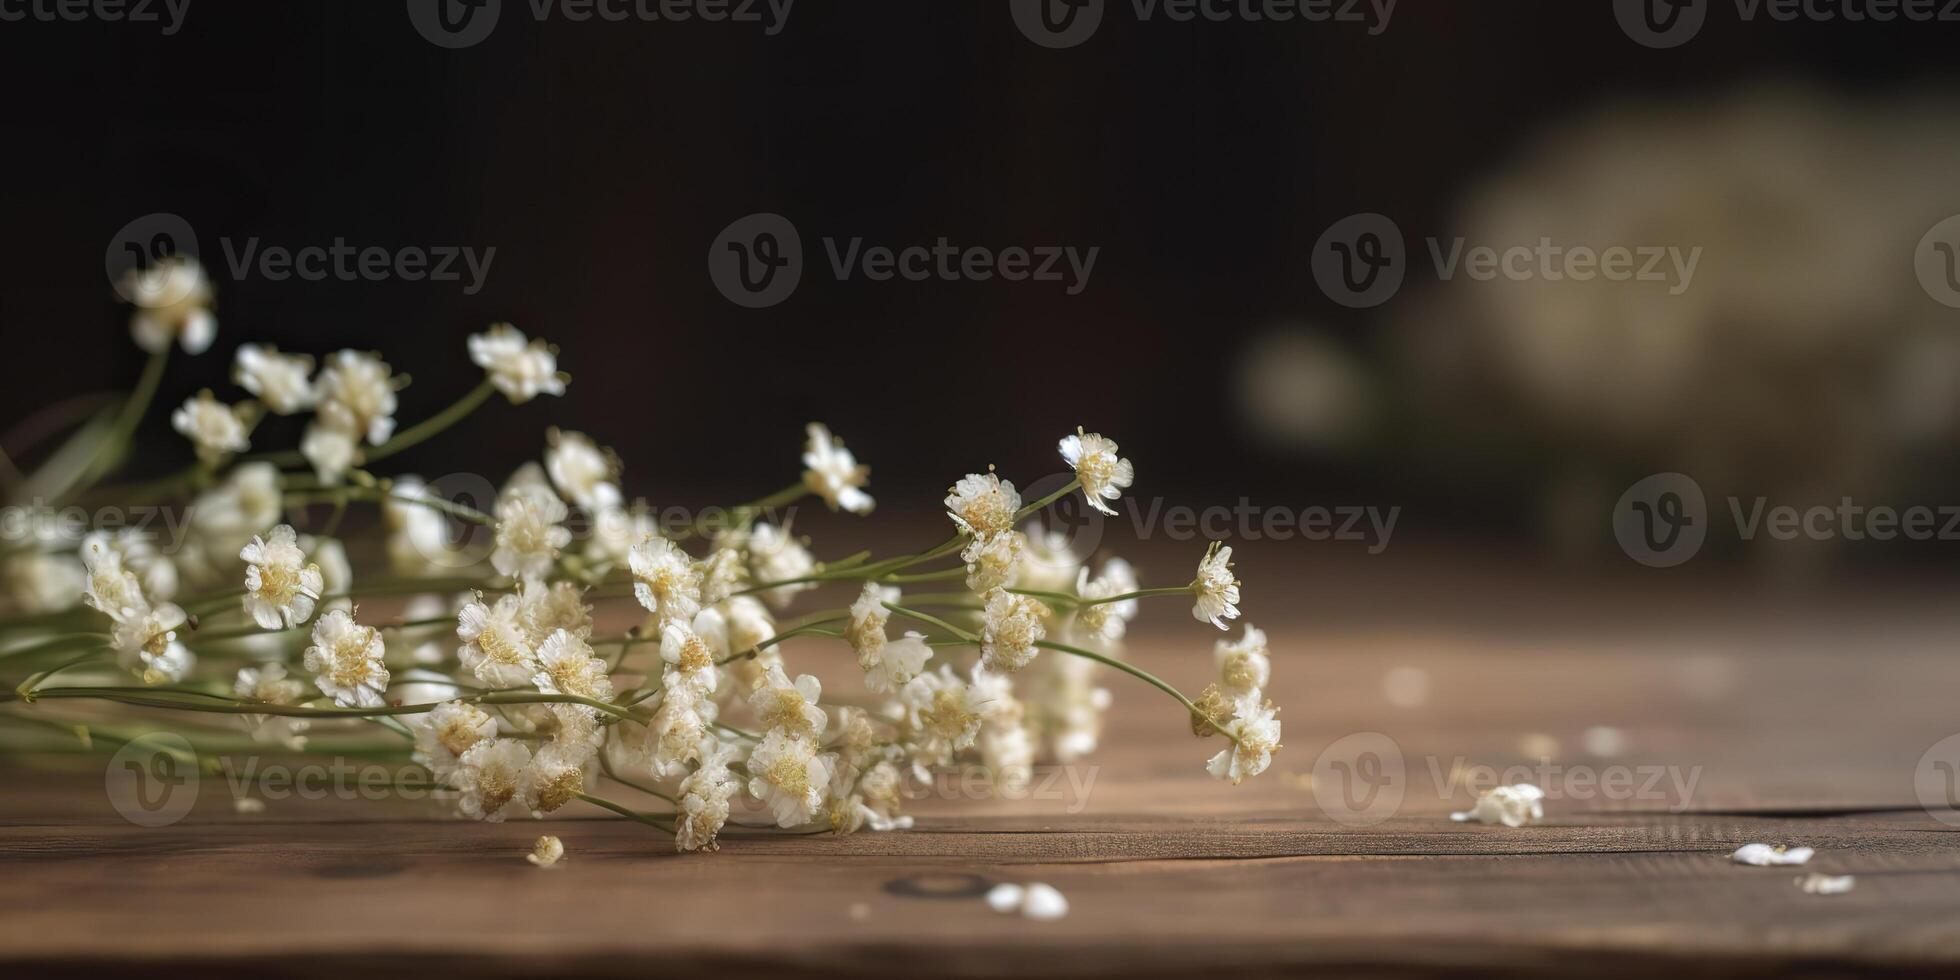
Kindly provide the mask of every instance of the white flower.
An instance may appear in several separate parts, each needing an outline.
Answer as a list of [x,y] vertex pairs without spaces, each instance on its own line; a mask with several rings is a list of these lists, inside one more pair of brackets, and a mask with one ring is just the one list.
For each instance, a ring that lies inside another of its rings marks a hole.
[[564,497],[589,512],[620,505],[621,496],[617,483],[620,473],[620,462],[610,450],[602,449],[584,434],[551,428],[547,433],[546,469],[552,482]]
[[1788,847],[1781,845],[1774,846],[1761,843],[1750,843],[1738,848],[1731,856],[1735,863],[1756,866],[1797,866],[1805,864],[1814,856],[1814,849],[1806,847]]
[[551,571],[561,551],[571,540],[571,531],[561,525],[568,515],[567,506],[547,487],[519,487],[508,489],[501,495],[496,507],[495,548],[491,556],[491,563],[499,573],[516,578],[541,579]]
[[376,355],[344,349],[329,356],[316,381],[317,411],[319,422],[329,428],[377,446],[386,441],[395,430],[396,392],[404,381],[393,376],[390,366]]
[[448,521],[440,510],[413,501],[432,499],[433,495],[424,481],[414,475],[393,478],[389,496],[381,502],[381,510],[388,532],[386,547],[391,565],[399,574],[421,576],[443,572],[454,568],[461,560],[450,547]]
[[1193,610],[1194,618],[1201,622],[1209,622],[1221,630],[1227,629],[1224,620],[1235,619],[1240,615],[1236,604],[1240,599],[1240,582],[1232,573],[1230,560],[1233,548],[1213,542],[1201,562],[1193,586],[1196,598]]
[[1267,641],[1264,632],[1246,623],[1242,638],[1235,643],[1222,639],[1215,642],[1214,655],[1219,672],[1221,690],[1234,698],[1258,692],[1265,687],[1270,678],[1270,663],[1267,653]]
[[609,701],[614,693],[605,661],[595,657],[591,647],[582,639],[563,629],[556,629],[538,647],[536,657],[540,669],[533,676],[533,683],[542,693],[574,695],[594,700]]
[[[789,582],[809,576],[817,569],[814,559],[802,543],[785,529],[763,522],[755,524],[747,536],[747,548],[750,573],[757,583]],[[816,583],[802,582],[777,586],[761,593],[762,597],[777,609],[787,608],[796,593],[817,587]]]
[[300,453],[323,483],[334,484],[339,482],[345,473],[362,460],[358,436],[351,432],[317,421],[308,426],[301,440]]
[[701,600],[704,607],[716,606],[727,600],[747,581],[748,573],[743,556],[738,549],[722,547],[714,550],[700,565],[702,576],[702,591]]
[[1542,820],[1544,791],[1534,785],[1523,783],[1495,788],[1481,796],[1470,810],[1451,813],[1451,819],[1458,822],[1474,821],[1488,825],[1501,824],[1515,829]]
[[244,343],[236,351],[233,369],[233,379],[236,384],[259,399],[270,411],[282,415],[289,415],[311,408],[317,397],[311,377],[315,362],[311,356],[302,354],[282,354],[275,347]]
[[982,663],[990,670],[1005,673],[1016,671],[1024,667],[1034,659],[1038,651],[1036,645],[1047,636],[1043,621],[1047,608],[1033,598],[997,589],[987,594],[981,636]]
[[1034,715],[1048,739],[1056,762],[1071,763],[1093,752],[1099,743],[1105,713],[1112,699],[1108,690],[1095,684],[1095,676],[1100,667],[1092,661],[1074,656],[1044,657],[1034,669],[1024,673]]
[[342,707],[381,707],[391,675],[385,665],[385,645],[379,629],[358,624],[347,611],[335,609],[323,614],[313,627],[312,644],[305,650],[303,663],[307,670],[316,673],[315,685]]
[[735,748],[707,739],[700,750],[700,766],[680,783],[679,820],[677,826],[676,849],[683,852],[718,849],[717,838],[729,815],[729,798],[740,789],[740,784],[729,774],[728,765],[736,756]]
[[1070,536],[1063,528],[1045,528],[1031,521],[1025,534],[1024,555],[1018,576],[1020,587],[1036,591],[1066,592],[1077,582],[1082,560],[1075,554]]
[[21,612],[32,614],[56,612],[73,607],[88,588],[88,575],[85,567],[76,556],[38,552],[21,552],[6,558],[4,575],[7,595]]
[[[697,694],[705,696],[713,693],[719,682],[716,666],[718,652],[712,642],[688,626],[678,623],[669,623],[663,626],[659,653],[668,666],[666,685],[684,684]],[[721,626],[720,614],[710,609],[697,614],[695,623],[705,625],[711,624],[720,628],[722,637],[726,635],[725,626]]]
[[854,649],[868,689],[877,693],[888,693],[902,687],[921,671],[932,653],[923,636],[911,631],[897,641],[888,640],[885,630],[890,614],[882,603],[899,601],[899,592],[867,581],[858,599],[849,608],[850,621],[846,629],[846,639]]
[[577,639],[586,640],[592,633],[591,608],[583,602],[583,589],[569,581],[558,581],[547,587],[541,588],[527,582],[519,592],[523,623],[531,637],[547,637],[555,630],[565,630]]
[[900,700],[907,713],[908,722],[916,730],[917,740],[911,746],[914,762],[924,765],[942,764],[950,760],[953,752],[971,747],[981,728],[986,707],[981,694],[954,673],[949,666],[943,664],[937,672],[922,673],[907,684],[900,692]]
[[199,459],[208,464],[215,464],[228,455],[248,449],[250,424],[255,412],[250,403],[228,406],[218,401],[209,389],[204,389],[177,408],[171,417],[173,427],[192,442]]
[[750,773],[749,792],[771,810],[779,827],[791,828],[810,823],[823,804],[831,776],[828,760],[817,753],[814,740],[793,736],[781,730],[771,730],[752,754],[747,764]]
[[508,323],[493,324],[485,333],[469,336],[467,344],[472,361],[487,371],[490,382],[514,404],[522,404],[541,394],[562,395],[570,377],[556,370],[556,350],[541,339],[527,341],[524,334]]
[[959,528],[975,536],[983,537],[1010,530],[1021,503],[1021,498],[1011,482],[1001,480],[995,473],[968,474],[951,487],[944,502],[949,515]]
[[1117,512],[1102,501],[1120,499],[1123,489],[1133,484],[1134,472],[1131,460],[1118,458],[1118,446],[1114,441],[1094,433],[1086,433],[1079,426],[1077,434],[1064,437],[1059,444],[1061,455],[1074,469],[1089,504],[1103,514],[1113,516]]
[[689,685],[674,681],[665,684],[660,705],[647,729],[648,746],[644,752],[649,770],[661,778],[670,778],[684,771],[686,763],[698,758],[716,709],[714,703],[698,693]]
[[1021,910],[1025,918],[1041,921],[1052,921],[1065,917],[1069,911],[1069,905],[1065,897],[1056,889],[1044,883],[1034,883],[1027,887]]
[[496,737],[498,728],[495,718],[477,706],[459,701],[449,701],[420,716],[412,716],[409,724],[415,735],[414,761],[426,767],[439,779],[445,779],[461,765],[460,759],[473,747]]
[[814,738],[821,735],[827,723],[827,713],[817,705],[821,694],[821,683],[815,676],[801,675],[792,683],[780,667],[773,667],[765,673],[763,682],[749,698],[750,707],[765,727],[782,730],[790,735]]
[[1281,727],[1274,706],[1253,696],[1240,700],[1236,706],[1235,718],[1222,729],[1236,740],[1209,761],[1207,768],[1211,775],[1221,779],[1228,779],[1236,785],[1248,776],[1256,776],[1270,765],[1272,754],[1280,747]]
[[962,561],[966,564],[966,584],[968,589],[976,594],[983,594],[994,588],[1014,586],[1017,582],[1024,555],[1026,536],[1018,531],[1010,531],[971,539],[961,552]]
[[594,775],[588,771],[590,754],[581,746],[553,741],[540,748],[533,756],[525,778],[524,804],[534,816],[556,811],[587,790]]
[[534,844],[533,851],[525,856],[527,861],[540,868],[553,868],[564,858],[565,848],[561,840],[554,835],[542,835]]
[[297,543],[297,534],[290,525],[280,524],[262,537],[255,536],[238,554],[246,564],[244,609],[265,630],[289,629],[305,622],[312,614],[323,587],[322,573],[317,565],[306,563],[306,556]]
[[[234,682],[234,695],[241,700],[284,706],[298,705],[306,692],[302,681],[288,676],[284,664],[268,663],[257,667],[240,668]],[[308,719],[278,715],[242,715],[242,719],[251,732],[255,741],[278,743],[295,752],[303,749],[306,740],[304,733],[310,726]]]
[[174,256],[143,270],[132,270],[125,278],[121,291],[137,308],[131,319],[132,336],[139,347],[150,353],[160,353],[176,339],[187,354],[198,355],[208,349],[215,338],[217,322],[211,310],[213,291],[201,265],[192,257]]
[[[1135,617],[1139,609],[1138,600],[1133,598],[1114,601],[1099,601],[1079,607],[1075,624],[1095,639],[1115,642],[1126,635],[1128,622]],[[1127,562],[1119,558],[1113,558],[1104,564],[1100,575],[1092,581],[1086,568],[1079,570],[1076,588],[1077,595],[1085,600],[1104,600],[1138,591],[1138,583],[1134,572]]]
[[1022,885],[1011,883],[1003,883],[994,887],[987,892],[985,899],[989,907],[995,912],[1005,914],[1020,911],[1025,898],[1025,890]]
[[120,620],[114,632],[113,640],[123,666],[142,677],[146,684],[174,683],[183,679],[195,663],[190,653],[177,639],[177,630],[185,625],[187,618],[183,610],[173,604],[165,603]]
[[594,564],[610,566],[629,561],[630,552],[638,544],[656,535],[658,528],[652,516],[642,508],[617,505],[599,507],[592,515],[589,537],[584,550],[587,559]]
[[[765,605],[751,596],[734,596],[727,600],[723,608],[728,634],[728,647],[731,653],[744,653],[776,635],[776,627]],[[752,692],[762,681],[769,667],[781,664],[780,653],[775,645],[757,650],[752,657],[733,661],[728,666],[741,692]]]
[[629,557],[629,568],[635,580],[634,595],[641,605],[658,616],[661,622],[690,622],[700,609],[701,570],[681,548],[668,539],[655,536],[641,541],[632,548]]
[[136,574],[125,565],[123,549],[115,546],[116,538],[98,532],[85,539],[79,553],[85,571],[84,602],[118,621],[146,612],[149,604]]
[[824,500],[833,511],[840,509],[861,515],[870,513],[874,505],[873,498],[862,489],[868,481],[869,467],[857,463],[852,453],[821,424],[812,422],[806,427],[807,443],[802,458],[805,468],[803,478],[805,485]]
[[489,822],[501,822],[506,816],[529,814],[523,797],[527,789],[531,751],[521,742],[510,739],[489,739],[478,743],[466,750],[459,759],[457,768],[449,777],[450,784],[460,791],[459,808],[465,815]]
[[318,538],[311,535],[300,535],[297,540],[301,550],[310,555],[314,564],[319,566],[322,578],[322,590],[324,595],[344,595],[351,591],[353,583],[352,567],[343,544],[336,538]]
[[516,688],[528,683],[537,672],[537,662],[531,639],[522,614],[520,597],[506,594],[498,598],[494,607],[486,605],[479,596],[459,610],[457,634],[463,645],[458,652],[460,662],[486,685],[501,689]]

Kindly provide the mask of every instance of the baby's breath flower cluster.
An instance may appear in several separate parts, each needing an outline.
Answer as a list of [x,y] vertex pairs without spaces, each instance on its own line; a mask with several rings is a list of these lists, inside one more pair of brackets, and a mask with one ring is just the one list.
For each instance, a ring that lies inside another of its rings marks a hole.
[[[1032,503],[991,467],[956,479],[943,501],[952,536],[936,546],[882,560],[864,552],[833,560],[775,512],[806,496],[854,516],[871,514],[870,471],[824,424],[806,426],[799,479],[781,491],[723,511],[727,520],[666,529],[628,499],[622,457],[581,432],[547,428],[539,460],[521,465],[482,510],[447,498],[415,475],[383,473],[374,465],[447,429],[498,395],[515,406],[568,390],[556,347],[500,323],[460,344],[483,378],[445,410],[407,426],[395,419],[406,378],[372,352],[289,353],[254,343],[237,347],[231,375],[244,399],[203,390],[170,415],[191,462],[174,478],[107,485],[175,347],[196,355],[214,346],[213,290],[193,261],[175,260],[136,279],[132,331],[152,360],[108,440],[92,430],[49,458],[68,472],[28,480],[65,498],[187,501],[191,520],[167,552],[140,533],[103,527],[75,539],[37,538],[2,555],[10,614],[0,615],[0,668],[22,675],[0,713],[117,742],[113,723],[67,711],[89,701],[120,705],[146,727],[164,719],[195,740],[238,726],[258,742],[301,753],[318,737],[373,735],[424,769],[462,816],[485,821],[540,817],[579,802],[665,830],[681,851],[713,851],[729,825],[847,833],[905,828],[904,786],[946,766],[977,765],[1002,787],[1025,782],[1038,761],[1073,762],[1096,748],[1111,698],[1106,676],[1122,672],[1176,700],[1195,734],[1227,741],[1205,767],[1233,784],[1267,769],[1280,738],[1265,634],[1251,626],[1215,647],[1216,679],[1195,698],[1123,659],[1123,643],[1146,598],[1184,597],[1198,620],[1226,629],[1242,598],[1228,547],[1213,543],[1186,584],[1149,588],[1121,557],[1086,562],[1036,516],[1072,493],[1109,515],[1136,475],[1114,440],[1079,428],[1057,446],[1074,479]],[[827,647],[852,653],[857,672],[841,693],[790,667],[786,651]],[[293,426],[291,449],[265,451],[259,423]],[[531,859],[548,867],[564,850],[548,835]],[[371,527],[374,541],[347,546],[341,528]],[[457,532],[474,529],[489,546],[471,551]],[[350,551],[386,566],[356,573]]]

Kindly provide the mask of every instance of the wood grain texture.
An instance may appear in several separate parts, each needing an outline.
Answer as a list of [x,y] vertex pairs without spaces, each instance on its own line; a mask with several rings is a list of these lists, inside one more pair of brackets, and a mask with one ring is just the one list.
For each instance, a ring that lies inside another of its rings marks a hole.
[[[428,801],[273,800],[262,815],[236,814],[221,783],[206,786],[187,820],[153,831],[122,822],[104,800],[100,768],[9,769],[0,808],[0,969],[9,975],[249,969],[259,975],[346,976],[349,969],[481,977],[563,970],[617,976],[680,975],[719,968],[774,975],[1135,976],[1267,974],[1299,969],[1384,975],[1500,971],[1513,975],[1949,974],[1960,966],[1960,831],[1918,806],[1912,770],[1929,747],[1960,727],[1951,705],[1960,670],[1945,638],[1960,634],[1960,612],[1878,591],[1829,606],[1748,599],[1749,616],[1720,616],[1696,588],[1640,597],[1681,611],[1658,621],[1629,613],[1624,592],[1571,597],[1527,628],[1503,625],[1446,581],[1419,616],[1369,609],[1366,577],[1302,584],[1338,617],[1268,616],[1287,743],[1271,772],[1236,789],[1207,779],[1199,767],[1217,743],[1191,740],[1166,699],[1112,677],[1119,698],[1089,784],[1049,800],[918,800],[915,831],[839,838],[733,832],[718,855],[675,855],[659,833],[574,807],[551,821],[482,825],[447,819]],[[1686,798],[1553,799],[1545,825],[1511,830],[1450,822],[1471,795],[1448,776],[1462,767],[1532,765],[1534,751],[1563,766],[1669,768],[1698,775]],[[1381,732],[1403,756],[1404,800],[1391,817],[1367,826],[1338,822],[1317,806],[1315,759],[1355,732]],[[1131,652],[1144,666],[1195,689],[1209,669],[1209,636],[1164,624],[1140,631]],[[1048,881],[1068,895],[1071,915],[1045,924],[988,912],[979,896],[1001,881]],[[1811,845],[1820,853],[1805,869],[1737,867],[1727,854],[1749,841]],[[1393,667],[1419,668],[1430,682],[1423,705],[1398,707],[1384,695],[1383,675]],[[1849,895],[1808,896],[1793,881],[1804,871],[1857,875]],[[569,858],[546,873],[521,858],[543,830],[563,838]],[[1587,729],[1614,726],[1624,745],[1610,760],[1587,753]],[[847,661],[812,647],[799,662]]]

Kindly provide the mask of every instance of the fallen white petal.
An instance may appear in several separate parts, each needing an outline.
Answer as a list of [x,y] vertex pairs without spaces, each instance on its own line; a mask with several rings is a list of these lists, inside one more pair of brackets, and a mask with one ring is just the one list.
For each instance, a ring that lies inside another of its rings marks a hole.
[[1488,825],[1500,824],[1515,828],[1538,822],[1543,818],[1544,791],[1535,785],[1522,783],[1496,788],[1483,795],[1470,810],[1451,813],[1451,819],[1458,822],[1476,821]]
[[1021,908],[1024,900],[1025,890],[1021,885],[1009,883],[994,886],[986,895],[986,902],[992,910],[998,913],[1011,913]]
[[1069,904],[1066,899],[1057,889],[1041,882],[1027,886],[1022,912],[1027,918],[1045,921],[1051,921],[1067,916],[1069,909]]
[[1855,885],[1855,877],[1850,875],[1834,876],[1814,872],[1796,880],[1798,887],[1804,892],[1815,895],[1834,895],[1849,892]]
[[1815,852],[1812,848],[1804,847],[1785,848],[1759,843],[1750,843],[1739,848],[1732,854],[1732,860],[1737,863],[1754,866],[1792,866],[1806,864]]

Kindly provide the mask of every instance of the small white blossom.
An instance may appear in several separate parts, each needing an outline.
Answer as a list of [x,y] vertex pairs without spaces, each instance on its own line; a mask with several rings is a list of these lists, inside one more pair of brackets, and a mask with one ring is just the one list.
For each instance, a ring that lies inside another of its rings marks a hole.
[[323,595],[344,595],[352,591],[353,581],[352,566],[343,544],[337,538],[320,538],[310,535],[300,535],[297,540],[302,551],[308,554],[321,571]]
[[909,725],[916,731],[917,739],[911,746],[914,763],[921,765],[938,765],[950,761],[953,753],[971,747],[981,728],[986,708],[982,695],[944,664],[938,671],[919,674],[900,691],[900,701],[906,711]]
[[987,594],[981,636],[982,663],[990,670],[1007,673],[1019,670],[1032,661],[1038,652],[1036,644],[1046,638],[1046,631],[1043,620],[1047,608],[1033,598],[997,589]]
[[183,403],[171,416],[173,428],[192,442],[199,459],[208,464],[215,464],[231,454],[249,449],[249,433],[255,412],[250,403],[228,406],[218,401],[209,389],[204,389]]
[[599,507],[591,516],[590,532],[585,548],[585,556],[591,563],[609,567],[628,562],[633,547],[657,535],[658,527],[652,516],[637,506],[614,505]]
[[618,458],[608,449],[603,449],[584,434],[551,428],[547,433],[546,469],[554,486],[568,500],[589,512],[620,505],[622,499],[618,484],[621,468]]
[[1021,910],[1024,917],[1039,921],[1053,921],[1065,917],[1069,911],[1069,905],[1065,897],[1056,889],[1044,883],[1034,883],[1027,887]]
[[1240,599],[1240,582],[1231,571],[1232,547],[1213,542],[1199,565],[1197,577],[1193,584],[1196,600],[1193,609],[1194,618],[1201,622],[1209,622],[1221,630],[1227,629],[1224,621],[1237,618],[1240,614],[1236,604]]
[[500,574],[523,579],[541,579],[550,572],[563,548],[571,542],[572,533],[561,524],[568,515],[567,506],[547,487],[520,487],[505,490],[496,506],[495,548],[491,556],[491,563]]
[[439,779],[446,779],[460,764],[461,759],[472,747],[497,737],[498,727],[495,718],[477,706],[459,701],[448,701],[422,715],[410,717],[409,724],[415,736],[414,761],[426,767]]
[[127,617],[118,622],[112,638],[122,665],[142,677],[146,684],[172,683],[183,680],[194,664],[194,659],[177,638],[177,631],[185,625],[187,618],[183,610],[173,604],[165,603]]
[[556,629],[538,647],[536,657],[540,669],[533,675],[533,683],[542,693],[574,695],[594,700],[609,701],[614,692],[605,661],[595,656],[591,647],[582,639],[563,629]]
[[769,604],[780,610],[789,606],[796,594],[816,587],[816,583],[793,581],[811,575],[817,568],[815,561],[803,543],[785,529],[766,522],[754,524],[747,537],[747,549],[750,574],[757,583],[786,582],[791,583],[768,589],[760,594]]
[[388,532],[386,547],[391,566],[398,573],[411,576],[425,576],[452,571],[462,560],[450,546],[448,519],[438,509],[414,501],[434,498],[425,481],[412,475],[393,478],[389,497],[382,502],[381,510]]
[[1045,528],[1031,521],[1025,534],[1024,555],[1018,575],[1019,587],[1037,591],[1066,592],[1077,582],[1082,560],[1075,553],[1070,535],[1060,527]]
[[92,534],[84,540],[80,553],[85,573],[83,599],[89,605],[118,621],[146,612],[149,604],[136,574],[126,566],[122,550],[110,535]]
[[210,283],[200,264],[194,258],[174,256],[143,270],[131,270],[123,281],[121,293],[137,307],[131,318],[132,337],[140,348],[151,353],[160,353],[175,339],[186,353],[196,355],[206,351],[215,339],[217,321],[211,310],[213,293]]
[[1256,693],[1266,686],[1270,678],[1270,664],[1265,633],[1247,622],[1241,639],[1236,643],[1222,639],[1215,642],[1214,655],[1219,673],[1221,690],[1234,698]]
[[396,392],[404,381],[392,374],[390,366],[374,354],[344,349],[329,356],[316,381],[317,412],[319,423],[331,429],[378,446],[391,436],[395,428]]
[[498,598],[494,606],[486,605],[479,596],[459,610],[457,635],[464,645],[457,651],[460,662],[485,684],[498,689],[516,688],[528,684],[539,668],[518,595],[506,594]]
[[1270,702],[1261,702],[1256,696],[1239,700],[1234,719],[1226,724],[1223,730],[1236,741],[1213,757],[1207,765],[1208,772],[1215,777],[1229,780],[1236,785],[1248,776],[1256,776],[1270,766],[1272,754],[1280,748],[1281,723],[1276,716],[1276,710]]
[[888,639],[885,629],[890,614],[883,603],[899,601],[899,591],[867,582],[849,610],[850,620],[845,632],[846,639],[854,649],[868,689],[877,693],[889,693],[902,687],[920,672],[933,653],[920,633],[910,632],[896,642]]
[[591,607],[584,602],[582,588],[569,581],[557,581],[545,588],[527,582],[519,591],[522,620],[530,636],[547,637],[555,630],[565,630],[577,639],[586,640],[592,634]]
[[390,675],[385,665],[385,645],[379,629],[358,624],[347,611],[336,609],[323,614],[313,627],[312,644],[305,650],[303,663],[306,669],[316,674],[315,685],[340,706],[369,708],[383,706]]
[[805,467],[803,478],[806,487],[821,497],[832,510],[842,509],[860,515],[871,513],[874,505],[872,497],[862,489],[868,481],[869,467],[857,463],[852,453],[823,424],[811,423],[806,428],[807,440],[802,459]]
[[[240,700],[285,706],[297,705],[304,698],[305,686],[302,681],[288,676],[285,666],[278,663],[267,663],[260,666],[240,668],[234,682],[234,693]],[[251,730],[255,741],[277,743],[295,751],[302,749],[306,740],[303,733],[311,726],[307,719],[280,715],[245,715],[241,718]]]
[[[731,653],[744,653],[776,635],[776,627],[765,605],[752,596],[732,596],[724,605],[724,616],[728,633],[728,648]],[[751,693],[762,681],[769,667],[781,664],[780,651],[774,646],[756,650],[754,656],[730,662],[728,669],[735,679],[738,692]]]
[[514,404],[523,404],[542,394],[562,396],[570,377],[556,369],[556,349],[541,339],[529,340],[510,323],[493,324],[486,332],[468,337],[468,349],[472,361],[487,372],[490,382]]
[[33,614],[57,612],[73,607],[88,588],[88,575],[85,567],[76,556],[38,552],[22,552],[10,556],[5,560],[4,575],[7,596],[22,613]]
[[301,441],[300,453],[323,483],[338,484],[346,472],[362,460],[359,437],[354,433],[317,421],[307,427]]
[[[684,684],[697,694],[705,696],[713,693],[720,682],[715,661],[726,653],[718,650],[713,642],[689,626],[678,623],[668,623],[663,627],[659,650],[662,659],[668,666],[667,685]],[[725,644],[726,629],[721,624],[720,614],[710,609],[697,614],[695,623],[719,628]]]
[[687,684],[671,679],[665,684],[660,705],[647,729],[648,744],[645,753],[649,770],[661,778],[669,778],[684,772],[686,763],[697,759],[716,710],[714,703]]
[[[1139,611],[1138,601],[1133,598],[1114,601],[1099,601],[1081,606],[1076,615],[1076,626],[1094,638],[1107,641],[1121,640],[1126,634],[1128,624]],[[1076,592],[1083,600],[1104,600],[1138,591],[1138,583],[1134,572],[1126,561],[1113,557],[1103,565],[1100,575],[1091,580],[1086,567],[1079,571]]]
[[773,667],[765,673],[763,682],[749,698],[750,707],[765,727],[782,730],[791,736],[807,736],[813,739],[821,735],[827,724],[827,714],[818,704],[821,693],[821,683],[815,676],[801,674],[792,683],[781,667]]
[[770,809],[779,827],[791,828],[810,823],[823,805],[831,774],[828,760],[817,752],[813,739],[794,736],[779,729],[770,731],[752,753],[747,765],[750,773],[749,793]]
[[594,777],[589,768],[590,755],[582,747],[553,740],[534,753],[525,779],[524,804],[534,816],[556,811],[589,789]]
[[740,788],[740,783],[729,773],[728,764],[735,760],[737,753],[734,747],[707,739],[700,750],[701,761],[698,768],[680,783],[679,820],[677,826],[676,849],[683,852],[718,849],[717,838],[729,815],[729,800]]
[[959,528],[977,537],[985,537],[1010,530],[1022,502],[1012,483],[1000,479],[995,473],[968,474],[951,487],[944,502],[949,515]]
[[324,582],[320,567],[307,563],[305,552],[297,545],[297,535],[291,526],[282,524],[275,527],[263,537],[256,537],[240,551],[239,558],[246,563],[244,609],[262,629],[273,630],[293,628],[309,619],[321,595]]
[[1851,875],[1832,876],[1814,872],[1796,879],[1798,888],[1807,894],[1818,895],[1835,895],[1847,893],[1855,887],[1855,877]]
[[966,583],[968,590],[978,594],[983,594],[995,588],[1010,587],[1017,584],[1024,557],[1027,536],[1018,531],[1010,531],[971,539],[961,552],[962,561],[966,564]]
[[532,753],[522,742],[511,739],[490,739],[479,742],[465,751],[459,759],[457,769],[449,775],[448,783],[461,792],[458,802],[460,811],[471,818],[499,823],[508,816],[528,815],[525,797]]
[[642,606],[655,614],[663,622],[690,622],[700,609],[701,570],[681,548],[668,539],[656,536],[647,538],[634,546],[629,554],[629,568],[635,580],[634,595]]
[[1543,807],[1544,791],[1535,785],[1522,783],[1494,788],[1481,796],[1470,810],[1451,813],[1451,819],[1458,822],[1474,821],[1486,825],[1500,825],[1515,828],[1535,823],[1543,819]]
[[272,412],[282,415],[290,415],[313,407],[317,397],[311,376],[315,362],[311,356],[302,354],[282,354],[274,347],[255,344],[243,344],[236,351],[233,369],[233,381],[257,398]]
[[1133,484],[1134,472],[1131,460],[1118,458],[1118,446],[1114,441],[1094,433],[1086,433],[1079,426],[1077,434],[1064,437],[1059,444],[1061,454],[1074,470],[1089,504],[1103,514],[1113,516],[1117,513],[1103,501],[1119,499],[1123,490]]

